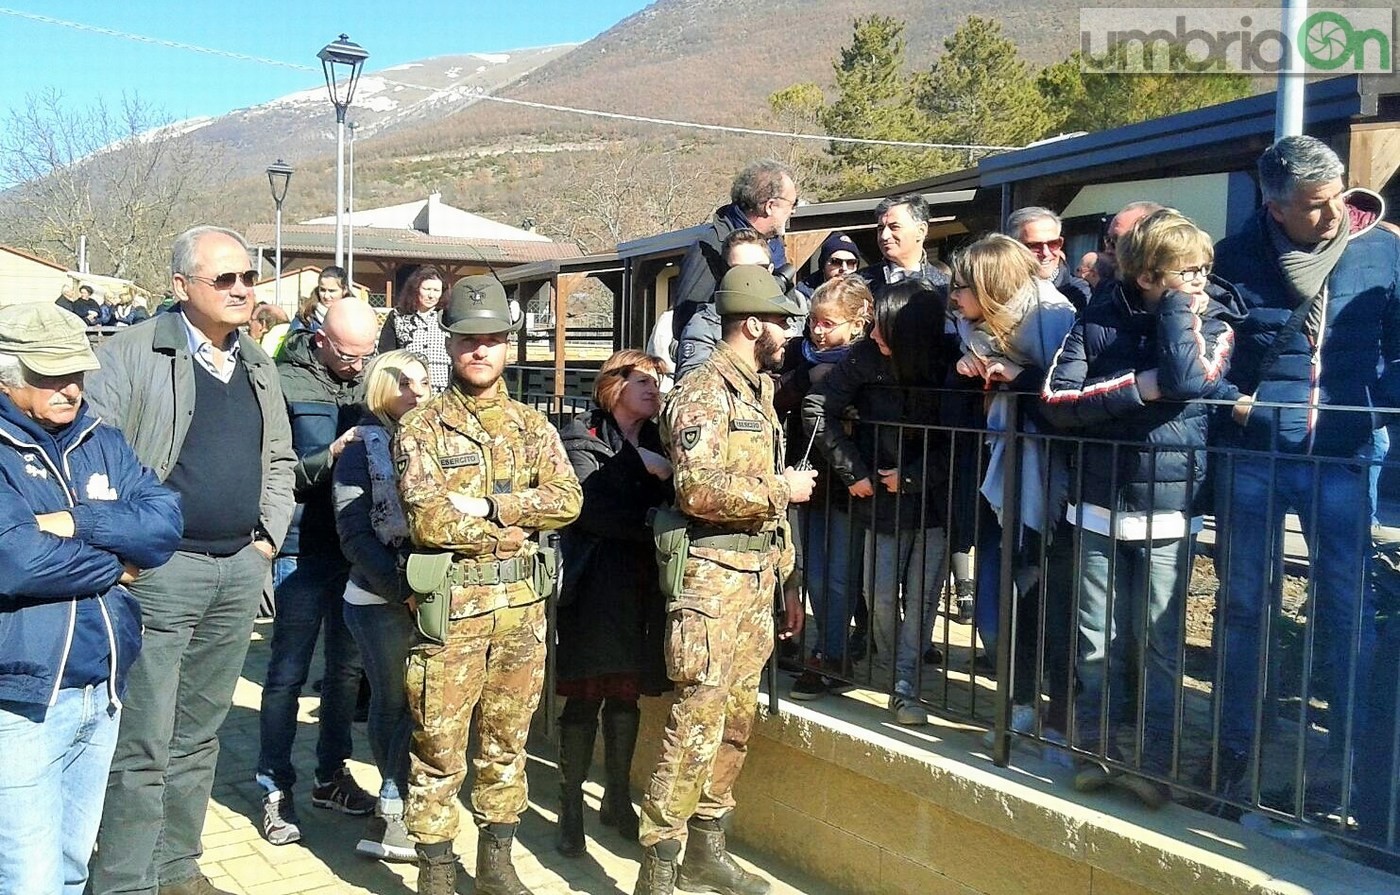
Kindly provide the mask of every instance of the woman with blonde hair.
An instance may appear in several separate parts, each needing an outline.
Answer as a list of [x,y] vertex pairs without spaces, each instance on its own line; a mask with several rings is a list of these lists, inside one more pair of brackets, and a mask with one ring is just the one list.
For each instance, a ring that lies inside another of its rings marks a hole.
[[337,527],[350,568],[344,599],[344,620],[358,646],[370,685],[368,731],[371,747],[382,781],[377,808],[365,837],[355,846],[358,853],[386,860],[415,861],[417,856],[403,820],[403,801],[407,793],[409,741],[414,725],[406,699],[405,672],[407,655],[417,638],[407,585],[400,570],[399,556],[409,545],[408,524],[399,496],[391,449],[393,433],[402,417],[427,399],[431,392],[427,365],[421,356],[402,349],[377,356],[365,371],[364,415],[358,424],[360,438],[348,444],[334,467],[333,492]]
[[578,416],[561,430],[562,441],[583,489],[583,506],[578,520],[563,532],[563,573],[558,612],[557,693],[567,699],[560,715],[561,804],[557,850],[570,857],[584,854],[582,786],[591,764],[600,716],[603,730],[606,784],[599,820],[635,842],[639,821],[630,799],[629,778],[638,729],[640,695],[658,695],[670,688],[661,648],[666,616],[647,512],[674,499],[671,466],[655,420],[661,406],[659,381],[664,372],[661,359],[636,350],[622,350],[604,362],[595,385],[595,410]]
[[950,298],[957,308],[956,325],[963,356],[956,362],[956,373],[984,389],[988,454],[980,492],[991,512],[979,514],[982,523],[977,534],[977,595],[973,621],[991,660],[995,661],[999,612],[998,593],[1003,502],[1009,440],[999,433],[1015,427],[1020,433],[1020,496],[1015,537],[1016,587],[1021,603],[1013,653],[1013,728],[1024,733],[1035,729],[1039,700],[1035,637],[1042,632],[1046,647],[1044,677],[1052,699],[1046,727],[1063,734],[1068,701],[1068,659],[1059,657],[1069,630],[1068,606],[1046,607],[1047,630],[1039,633],[1035,605],[1045,588],[1040,559],[1062,517],[1068,484],[1066,459],[1035,435],[1039,431],[1034,416],[1023,413],[1034,401],[1017,395],[1038,393],[1058,349],[1075,322],[1075,307],[1047,280],[1039,279],[1037,259],[1023,244],[998,233],[977,240],[953,259]]

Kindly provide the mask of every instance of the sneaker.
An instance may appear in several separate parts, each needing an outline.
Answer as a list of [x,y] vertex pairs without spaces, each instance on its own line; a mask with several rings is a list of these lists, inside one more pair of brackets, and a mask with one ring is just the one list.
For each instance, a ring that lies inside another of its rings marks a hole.
[[402,814],[377,814],[369,820],[365,837],[359,840],[355,848],[358,854],[385,861],[413,862],[417,859],[414,842],[408,833]]
[[1157,810],[1171,800],[1170,791],[1167,786],[1155,781],[1129,773],[1123,773],[1112,777],[1111,782],[1134,795],[1147,807],[1153,810]]
[[928,720],[927,712],[915,698],[897,692],[890,697],[888,704],[888,709],[892,714],[896,723],[905,726],[921,726],[927,724]]
[[817,699],[828,693],[828,688],[823,678],[816,672],[809,669],[803,672],[793,684],[789,694],[790,698],[799,701],[808,701]]
[[1079,767],[1074,778],[1073,784],[1075,791],[1083,793],[1097,792],[1107,787],[1112,780],[1113,774],[1107,766],[1096,761],[1084,761]]
[[932,646],[927,647],[922,656],[924,664],[929,665],[938,665],[942,664],[944,657],[943,653],[939,647],[930,645]]
[[271,844],[279,846],[298,842],[301,838],[299,819],[289,792],[282,790],[276,790],[264,796],[262,830],[264,838]]
[[[1247,753],[1241,753],[1221,748],[1213,791],[1220,799],[1207,804],[1204,809],[1207,813],[1230,820],[1239,820],[1243,813],[1242,809],[1223,800],[1227,799],[1247,803],[1252,801],[1251,782],[1249,772],[1250,759]],[[1212,769],[1209,761],[1202,769],[1196,782],[1203,790],[1212,791],[1211,780]]]
[[[1033,706],[1026,704],[1013,704],[1010,722],[1010,731],[1019,734],[1029,734],[1033,732],[1036,720],[1036,713]],[[982,742],[984,747],[990,749],[995,747],[995,729],[986,732],[983,736]]]
[[1042,731],[1041,737],[1044,743],[1041,752],[1041,758],[1048,763],[1062,768],[1071,769],[1075,766],[1075,760],[1073,754],[1069,751],[1067,740],[1063,733],[1053,728],[1045,727]]
[[377,799],[361,787],[346,768],[342,767],[334,773],[330,781],[324,783],[318,780],[312,791],[312,803],[315,807],[329,809],[353,816],[362,816],[372,814],[377,804]]
[[953,617],[955,623],[966,625],[972,623],[974,615],[975,582],[971,579],[955,580],[955,611]]

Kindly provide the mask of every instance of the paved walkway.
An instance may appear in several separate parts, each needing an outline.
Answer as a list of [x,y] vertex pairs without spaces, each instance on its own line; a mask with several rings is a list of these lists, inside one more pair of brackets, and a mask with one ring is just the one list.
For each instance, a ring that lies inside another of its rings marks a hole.
[[[272,626],[263,620],[257,626],[229,717],[221,730],[222,748],[213,796],[205,824],[202,868],[216,885],[237,895],[294,895],[298,893],[376,893],[380,895],[406,895],[415,891],[416,869],[411,865],[381,863],[354,854],[366,821],[311,807],[306,784],[296,793],[303,834],[300,844],[272,847],[260,836],[261,790],[252,780],[258,749],[258,709]],[[515,849],[516,865],[523,881],[538,895],[578,892],[600,895],[632,892],[641,848],[595,823],[601,785],[591,782],[586,789],[589,854],[576,860],[562,857],[553,850],[557,771],[549,742],[540,737],[530,747],[531,808],[522,821]],[[782,865],[740,850],[737,854],[746,865],[774,880],[773,895],[828,895],[833,891]],[[314,694],[302,698],[296,753],[297,770],[308,782],[313,772],[317,701]],[[462,831],[455,845],[467,871],[462,876],[458,891],[470,892],[476,844],[475,828],[464,810]],[[355,777],[370,791],[377,791],[378,776],[369,759],[363,725],[355,725],[355,753],[362,761],[350,762]],[[311,677],[319,678],[319,657]],[[638,761],[649,761],[651,757],[639,754]]]

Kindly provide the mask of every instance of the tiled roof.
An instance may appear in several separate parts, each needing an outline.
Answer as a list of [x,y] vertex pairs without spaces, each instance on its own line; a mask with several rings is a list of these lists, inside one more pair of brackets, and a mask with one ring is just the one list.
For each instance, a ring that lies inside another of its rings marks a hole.
[[[354,233],[354,250],[357,258],[397,258],[469,262],[480,262],[520,264],[553,259],[578,257],[582,254],[575,245],[548,241],[486,240],[432,236],[413,230],[356,227]],[[332,254],[335,246],[335,226],[331,225],[284,224],[282,228],[283,253]],[[255,224],[248,227],[245,236],[254,245],[271,246],[275,239],[274,224]]]

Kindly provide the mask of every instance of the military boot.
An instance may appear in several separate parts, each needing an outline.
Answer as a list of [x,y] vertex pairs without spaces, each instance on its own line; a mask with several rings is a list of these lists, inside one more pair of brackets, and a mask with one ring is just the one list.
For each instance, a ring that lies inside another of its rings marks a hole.
[[452,850],[452,842],[427,844],[418,843],[415,847],[419,872],[417,889],[418,895],[455,895],[457,876],[457,857]]
[[478,895],[533,895],[519,879],[511,861],[511,848],[517,824],[489,823],[478,831],[478,845],[474,891]]
[[582,856],[586,849],[583,816],[583,786],[591,764],[596,733],[596,719],[586,723],[565,723],[560,726],[560,807],[556,848],[562,854],[569,857]]
[[606,777],[606,787],[600,807],[600,822],[605,826],[614,827],[625,840],[636,841],[639,835],[639,819],[630,799],[630,771],[638,735],[640,712],[634,703],[619,707],[608,704],[602,712]]
[[644,849],[642,862],[633,895],[673,895],[676,879],[676,863],[680,850],[681,842],[674,840],[663,840],[655,845]]
[[678,869],[677,886],[685,891],[719,893],[723,895],[764,895],[771,889],[768,881],[745,870],[736,863],[726,848],[726,820],[704,820],[692,819],[688,824],[689,835],[684,860]]

